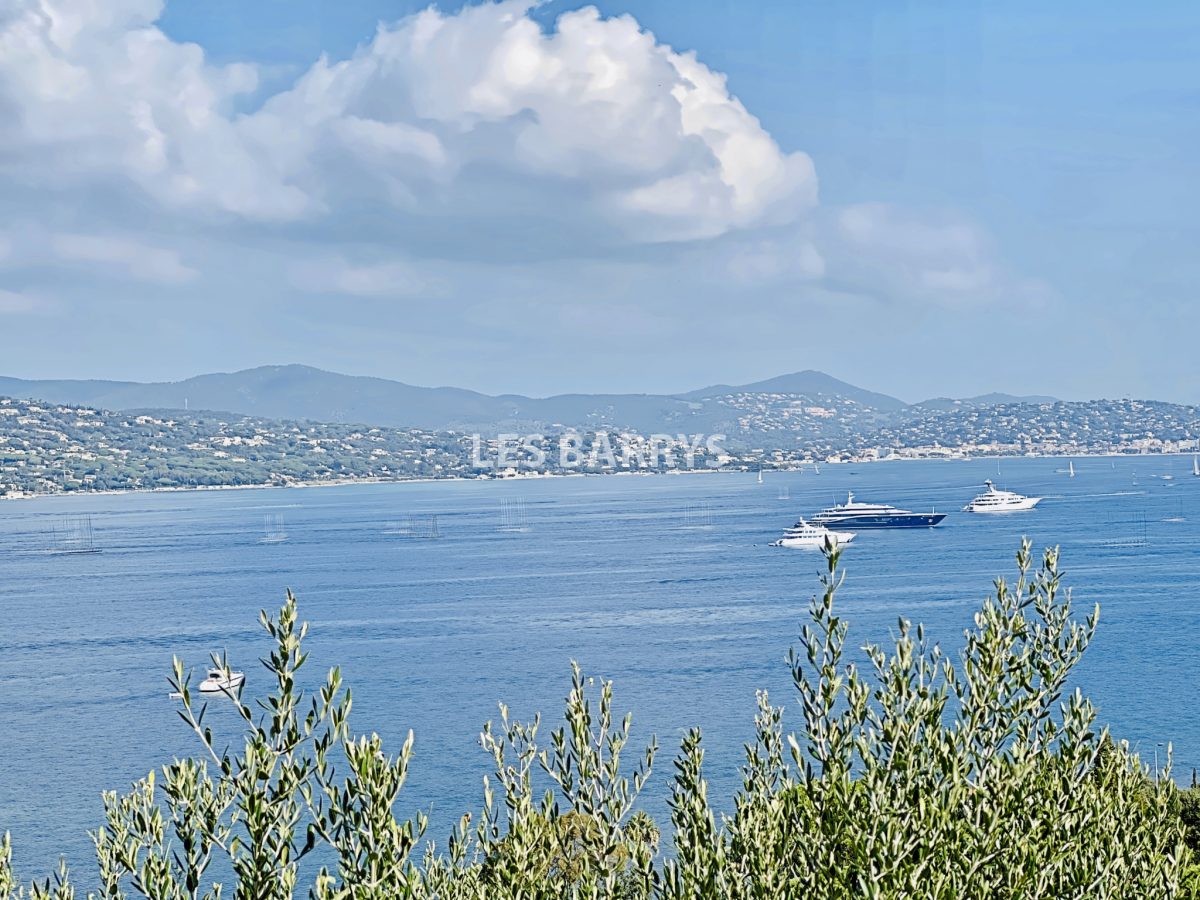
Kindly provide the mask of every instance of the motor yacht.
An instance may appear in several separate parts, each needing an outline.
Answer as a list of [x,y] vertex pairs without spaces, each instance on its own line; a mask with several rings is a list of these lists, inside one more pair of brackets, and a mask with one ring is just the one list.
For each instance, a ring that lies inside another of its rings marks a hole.
[[980,513],[1021,511],[1031,510],[1040,502],[1041,498],[1024,496],[1014,492],[996,488],[990,479],[985,481],[986,490],[971,501],[968,505],[964,507],[964,511]]
[[849,493],[846,503],[834,505],[819,512],[810,519],[812,524],[826,526],[842,526],[855,529],[870,528],[898,528],[931,527],[938,525],[946,516],[935,512],[925,513],[916,513],[885,504],[866,503],[855,500],[853,493]]
[[793,526],[785,530],[784,535],[779,539],[772,542],[771,546],[790,548],[820,548],[831,542],[837,545],[845,545],[854,539],[855,533],[834,531],[822,526],[809,523],[802,519]]

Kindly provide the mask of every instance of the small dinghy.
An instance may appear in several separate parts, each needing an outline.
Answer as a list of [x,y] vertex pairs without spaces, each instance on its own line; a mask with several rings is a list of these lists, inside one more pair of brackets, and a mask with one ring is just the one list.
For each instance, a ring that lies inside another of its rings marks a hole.
[[198,689],[202,693],[234,693],[241,687],[245,679],[244,673],[216,668],[209,668],[206,679],[201,682]]

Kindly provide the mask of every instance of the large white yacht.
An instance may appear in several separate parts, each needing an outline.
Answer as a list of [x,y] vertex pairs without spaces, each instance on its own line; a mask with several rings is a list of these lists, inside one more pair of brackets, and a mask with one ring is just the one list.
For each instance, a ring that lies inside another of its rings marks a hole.
[[833,531],[823,526],[812,524],[800,519],[795,525],[785,530],[784,535],[776,541],[772,542],[771,546],[790,548],[821,548],[829,541],[839,545],[847,544],[855,537],[854,533]]
[[946,516],[935,512],[925,513],[915,513],[884,504],[866,503],[854,500],[854,495],[849,493],[846,503],[835,505],[821,511],[812,517],[812,524],[827,526],[844,526],[857,529],[868,528],[904,528],[937,526]]
[[975,498],[968,505],[964,507],[964,511],[982,513],[1020,511],[1031,510],[1039,503],[1042,498],[1024,496],[1014,492],[997,489],[991,480],[985,480],[986,491]]

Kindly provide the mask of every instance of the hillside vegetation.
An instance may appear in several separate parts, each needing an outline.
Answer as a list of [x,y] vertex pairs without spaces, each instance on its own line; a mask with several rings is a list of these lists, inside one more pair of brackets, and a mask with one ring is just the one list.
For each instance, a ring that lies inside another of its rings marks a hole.
[[288,484],[353,479],[427,478],[465,473],[471,447],[464,435],[373,427],[278,421],[249,416],[219,416],[214,414],[120,413],[92,408],[0,399],[0,498],[8,492],[33,494],[79,491]]
[[[479,467],[478,460],[497,461],[496,440],[463,432],[271,419],[258,416],[166,411],[115,412],[91,407],[0,398],[0,498],[77,491],[284,485],[361,480],[466,477],[504,474],[499,465]],[[908,408],[889,417],[846,398],[798,399],[793,395],[741,394],[712,398],[734,418],[723,422],[722,455],[693,457],[687,467],[753,470],[766,466],[785,468],[809,462],[867,460],[891,457],[932,457],[989,455],[1190,452],[1200,448],[1200,409],[1170,404],[1124,401]],[[577,471],[606,472],[653,468],[650,436],[635,429],[592,422],[546,430],[540,444],[548,451],[541,471],[556,472],[555,436],[577,429],[587,451],[602,434],[616,449],[612,463],[601,457]],[[705,433],[678,431],[663,435],[673,465],[688,459],[687,446],[706,439]]]

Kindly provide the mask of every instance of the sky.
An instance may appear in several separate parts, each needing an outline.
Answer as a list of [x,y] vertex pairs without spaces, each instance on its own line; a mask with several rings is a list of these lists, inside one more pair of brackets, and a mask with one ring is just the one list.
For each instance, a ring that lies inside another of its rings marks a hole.
[[666,0],[422,5],[404,0],[0,0],[0,374],[20,377],[160,380],[290,362],[417,383],[539,395],[579,391],[675,392],[812,368],[907,400],[1000,391],[1078,398],[1130,396],[1199,403],[1200,267],[1200,4],[976,2]]

